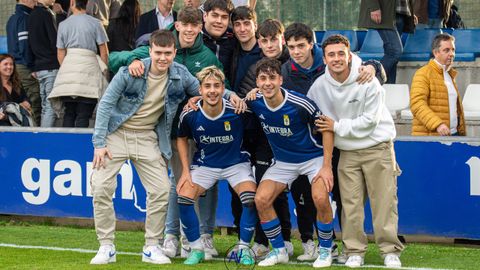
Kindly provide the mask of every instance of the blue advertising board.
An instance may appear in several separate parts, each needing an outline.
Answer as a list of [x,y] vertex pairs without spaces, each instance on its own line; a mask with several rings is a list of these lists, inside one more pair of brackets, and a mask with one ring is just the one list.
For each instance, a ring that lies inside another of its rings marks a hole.
[[[425,235],[460,238],[480,239],[480,140],[464,140],[434,141],[409,137],[399,137],[395,143],[397,160],[403,172],[398,179],[399,214],[399,234]],[[36,216],[93,218],[92,200],[89,181],[91,173],[93,150],[90,133],[69,133],[60,129],[56,133],[35,131],[37,132],[15,132],[2,130],[0,134],[0,177],[2,184],[0,191],[0,214],[29,215]],[[144,221],[145,213],[145,191],[132,165],[127,162],[123,166],[118,178],[118,183],[114,201],[117,219],[128,221]],[[227,189],[227,182],[221,180],[217,213],[217,226],[233,227],[233,220],[230,209],[230,194]],[[371,214],[367,211],[365,230],[372,233]],[[292,214],[292,226],[296,227],[295,215]],[[295,213],[293,202],[290,200],[291,213]]]

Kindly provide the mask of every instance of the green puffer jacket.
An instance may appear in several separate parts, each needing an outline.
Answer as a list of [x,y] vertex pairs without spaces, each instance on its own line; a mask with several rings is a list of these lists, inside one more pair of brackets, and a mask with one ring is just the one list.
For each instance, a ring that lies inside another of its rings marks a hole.
[[[178,38],[178,33],[175,29],[173,32],[176,40],[177,53],[174,60],[176,62],[186,66],[189,72],[195,77],[197,72],[198,72],[205,67],[214,65],[223,70],[223,66],[220,61],[216,58],[215,54],[203,44],[203,38],[201,32],[197,37],[194,44],[191,48],[180,48],[180,44]],[[141,46],[132,51],[112,52],[109,56],[109,69],[115,73],[123,66],[128,66],[134,59],[141,59],[149,57],[149,46]],[[226,89],[230,88],[228,83],[226,80]]]

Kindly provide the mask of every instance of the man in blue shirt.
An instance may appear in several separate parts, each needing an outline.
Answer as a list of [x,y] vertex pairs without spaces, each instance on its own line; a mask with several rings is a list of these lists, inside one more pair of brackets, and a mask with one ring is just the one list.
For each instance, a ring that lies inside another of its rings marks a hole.
[[257,86],[262,93],[257,95],[257,100],[247,102],[250,109],[256,114],[272,148],[275,160],[273,164],[265,173],[259,185],[255,199],[256,206],[263,230],[271,242],[273,249],[265,259],[259,263],[259,266],[270,266],[280,263],[288,263],[288,254],[281,233],[281,226],[272,204],[275,199],[286,187],[290,187],[293,182],[300,175],[307,175],[312,186],[312,197],[317,210],[317,225],[320,245],[319,250],[319,255],[313,265],[315,267],[327,267],[331,265],[332,259],[331,252],[333,228],[333,213],[331,207],[329,194],[333,186],[333,177],[331,164],[333,145],[333,132],[324,132],[320,135],[313,133],[315,119],[321,114],[316,105],[303,95],[281,88],[283,81],[281,74],[281,64],[277,59],[261,59],[257,64],[256,75]]
[[[205,257],[205,248],[201,241],[199,223],[194,207],[194,203],[203,193],[214,185],[219,179],[227,179],[241,200],[243,208],[240,224],[240,245],[241,263],[249,265],[254,264],[253,256],[248,256],[247,248],[252,238],[257,220],[254,204],[256,186],[249,160],[249,155],[240,149],[243,139],[244,122],[243,116],[235,113],[235,108],[226,100],[222,99],[225,89],[224,76],[220,69],[213,66],[205,68],[197,74],[200,84],[200,92],[203,98],[198,103],[199,111],[189,110],[181,114],[178,133],[177,146],[182,166],[182,174],[177,184],[178,202],[183,230],[190,244],[192,250],[184,263],[190,265],[199,264]],[[194,155],[190,167],[188,138],[194,139],[197,149]]]

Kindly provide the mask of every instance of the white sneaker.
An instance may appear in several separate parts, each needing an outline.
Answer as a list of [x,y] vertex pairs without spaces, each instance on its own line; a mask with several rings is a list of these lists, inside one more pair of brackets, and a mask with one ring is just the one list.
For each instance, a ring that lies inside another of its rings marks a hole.
[[275,248],[271,251],[270,251],[266,258],[258,263],[258,266],[262,267],[265,266],[272,266],[278,264],[284,264],[288,263],[289,259],[289,257],[286,248],[281,248],[279,249]]
[[167,257],[172,258],[177,257],[175,256],[179,255],[179,242],[176,236],[169,234],[167,234],[164,241],[162,248],[163,252]]
[[302,245],[304,252],[303,254],[297,257],[297,260],[300,261],[313,261],[317,259],[318,255],[317,249],[317,245],[311,240],[309,240],[305,243],[302,242]]
[[151,246],[145,246],[143,250],[142,259],[143,262],[151,263],[156,264],[169,264],[172,262],[171,261],[168,257],[164,255],[159,245],[153,245]]
[[400,268],[401,266],[402,265],[398,255],[397,255],[393,253],[390,253],[386,255],[384,261],[384,265],[388,268]]
[[191,251],[191,248],[189,243],[185,236],[182,235],[181,238],[181,249],[180,254],[181,258],[188,258],[189,255]]
[[318,257],[313,264],[314,269],[315,268],[319,268],[330,267],[332,264],[332,255],[331,248],[326,248],[320,247],[319,250],[318,255],[319,253]]
[[364,258],[358,255],[351,255],[353,256],[348,256],[348,258],[346,262],[345,261],[345,266],[352,268],[354,268],[361,267],[364,263]]
[[101,245],[97,253],[94,258],[91,259],[90,264],[106,264],[114,262],[116,262],[116,254],[115,247],[112,243],[112,245]]
[[269,248],[263,245],[264,244],[254,243],[252,247],[252,249],[255,254],[257,260],[262,259],[263,259],[267,256],[269,252]]
[[218,256],[218,251],[215,249],[212,236],[209,234],[202,234],[201,237],[201,241],[203,245],[206,256],[206,261],[208,254],[212,256]]
[[293,256],[294,252],[294,248],[292,242],[290,241],[284,241],[285,247],[287,251],[289,256]]

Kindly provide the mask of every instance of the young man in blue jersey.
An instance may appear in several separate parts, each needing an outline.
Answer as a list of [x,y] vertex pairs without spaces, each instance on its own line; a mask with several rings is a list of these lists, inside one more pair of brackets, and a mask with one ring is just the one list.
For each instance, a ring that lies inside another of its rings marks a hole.
[[273,249],[265,259],[260,262],[258,266],[270,266],[280,263],[287,263],[289,259],[281,233],[281,226],[273,206],[275,198],[295,181],[299,175],[307,175],[312,187],[312,196],[317,212],[317,224],[319,239],[319,255],[313,265],[315,267],[329,267],[332,262],[331,252],[333,228],[333,215],[331,207],[329,194],[333,186],[333,176],[331,164],[333,145],[333,132],[329,131],[317,135],[312,132],[315,128],[315,121],[321,114],[316,105],[309,99],[301,94],[281,88],[283,81],[281,74],[281,64],[277,59],[261,59],[257,64],[256,75],[257,86],[262,93],[257,95],[257,99],[248,102],[248,106],[257,116],[272,148],[275,160],[273,164],[265,173],[258,187],[255,201],[262,228],[272,244]]
[[[178,202],[180,210],[180,216],[183,230],[190,244],[192,250],[184,263],[190,265],[199,264],[205,257],[204,246],[201,241],[199,223],[194,207],[194,203],[203,193],[214,185],[219,179],[227,179],[240,198],[243,206],[240,224],[240,253],[248,256],[241,256],[240,262],[249,266],[256,262],[248,251],[248,247],[253,235],[257,219],[254,201],[256,186],[249,160],[249,155],[240,149],[243,140],[244,124],[243,116],[235,113],[235,108],[226,100],[222,98],[225,88],[224,82],[225,78],[221,70],[213,66],[205,68],[196,75],[200,83],[200,92],[203,99],[197,103],[199,110],[189,110],[181,113],[177,141],[177,146],[182,167],[182,174],[177,184]],[[188,141],[189,137],[196,142],[197,150],[194,154],[190,168],[190,161],[188,157],[189,148]]]

